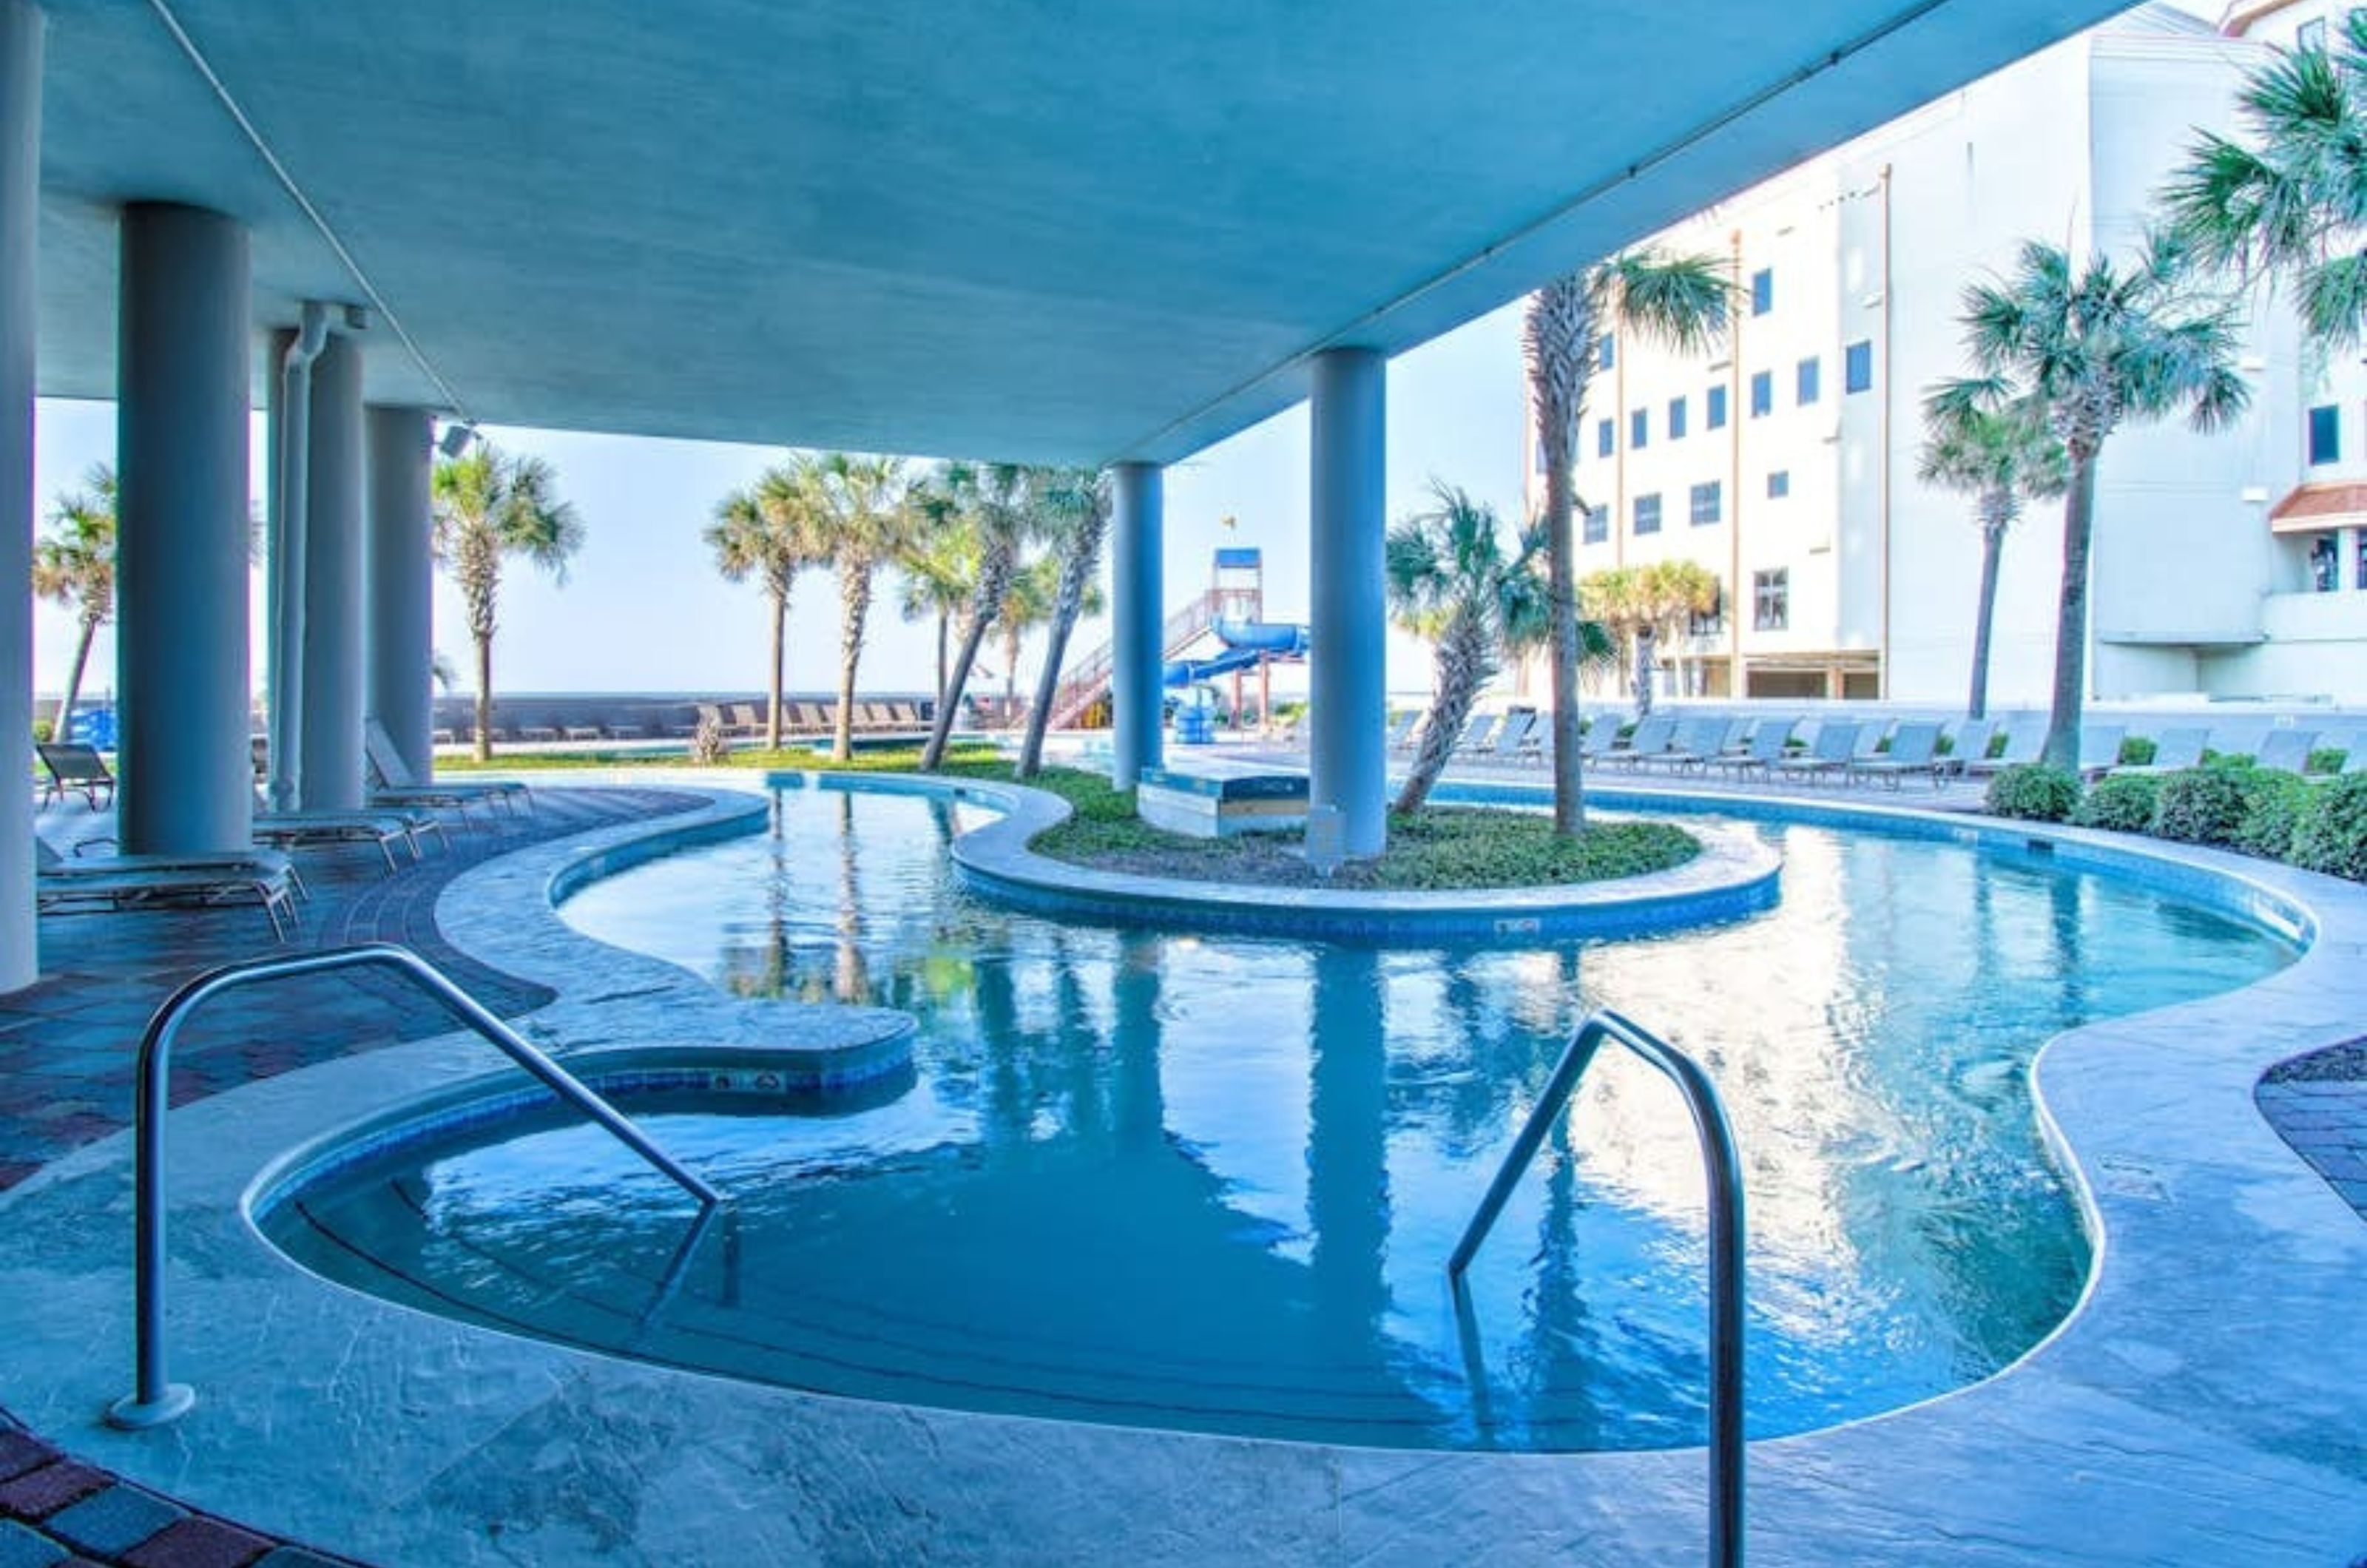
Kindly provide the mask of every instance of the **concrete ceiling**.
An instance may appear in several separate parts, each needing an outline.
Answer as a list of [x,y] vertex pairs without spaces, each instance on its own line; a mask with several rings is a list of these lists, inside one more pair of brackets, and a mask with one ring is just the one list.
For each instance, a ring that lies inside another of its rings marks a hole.
[[[299,299],[380,299],[392,316],[369,332],[368,395],[509,424],[1028,460],[1175,459],[1303,398],[1307,355],[1336,344],[1403,350],[1795,161],[2123,8],[2110,0],[467,0],[263,5],[251,0],[51,0],[44,110],[40,387],[50,395],[109,397],[114,385],[115,209],[127,199],[177,199],[226,210],[252,225],[257,323],[291,324]],[[330,243],[207,80],[200,58],[338,244]]]

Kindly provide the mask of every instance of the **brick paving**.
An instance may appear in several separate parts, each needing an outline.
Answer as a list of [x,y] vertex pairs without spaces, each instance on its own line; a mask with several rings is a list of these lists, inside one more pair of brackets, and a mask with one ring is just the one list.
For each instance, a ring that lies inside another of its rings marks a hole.
[[[300,852],[297,860],[309,889],[289,942],[278,944],[255,907],[97,914],[41,920],[42,979],[0,999],[0,1190],[76,1147],[129,1125],[135,1053],[147,1019],[175,988],[199,971],[235,960],[381,940],[411,946],[497,1014],[512,1017],[549,1002],[549,991],[493,970],[447,944],[434,921],[436,900],[453,877],[490,856],[555,838],[691,808],[699,798],[666,789],[538,789],[530,814],[483,813],[391,874],[372,844]],[[349,1562],[203,1514],[66,1457],[0,1409],[0,1568],[324,1568]],[[295,978],[276,986],[227,993],[192,1019],[176,1044],[171,1098],[178,1104],[284,1072],[451,1030],[454,1022],[436,1004],[388,974],[364,970]],[[109,832],[112,821],[73,802],[42,814],[41,831],[62,844]]]
[[2367,1038],[2283,1063],[2266,1075],[2255,1092],[2256,1102],[2277,1133],[2363,1216],[2367,1219]]

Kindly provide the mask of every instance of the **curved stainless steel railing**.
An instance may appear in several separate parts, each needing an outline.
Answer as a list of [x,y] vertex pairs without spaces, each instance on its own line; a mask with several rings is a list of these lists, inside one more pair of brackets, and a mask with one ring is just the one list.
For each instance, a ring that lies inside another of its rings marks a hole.
[[137,1347],[136,1392],[108,1408],[109,1424],[131,1430],[174,1421],[196,1402],[192,1390],[168,1381],[164,1315],[165,1239],[164,1156],[172,1045],[187,1016],[196,1007],[221,992],[267,980],[366,965],[390,967],[406,976],[445,1006],[447,1010],[582,1113],[605,1128],[698,1201],[703,1213],[724,1201],[720,1194],[651,1142],[633,1122],[411,950],[390,943],[372,943],[225,965],[201,974],[177,989],[153,1015],[142,1041],[137,1064],[135,1130]]
[[1599,1009],[1580,1024],[1446,1265],[1458,1304],[1464,1302],[1463,1275],[1604,1040],[1618,1041],[1672,1080],[1683,1095],[1701,1145],[1707,1181],[1711,1441],[1709,1453],[1712,1503],[1708,1562],[1716,1568],[1738,1568],[1743,1557],[1745,1458],[1743,1382],[1744,1210],[1738,1159],[1719,1095],[1706,1072],[1693,1059],[1615,1012]]

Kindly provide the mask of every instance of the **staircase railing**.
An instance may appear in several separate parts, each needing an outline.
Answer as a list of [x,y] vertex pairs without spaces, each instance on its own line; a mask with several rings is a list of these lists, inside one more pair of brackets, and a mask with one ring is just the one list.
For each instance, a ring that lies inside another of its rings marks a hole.
[[[1049,728],[1067,728],[1110,689],[1115,665],[1115,642],[1105,642],[1074,667],[1075,672],[1055,689]],[[1210,589],[1168,617],[1161,630],[1161,656],[1171,658],[1214,626],[1229,596]]]

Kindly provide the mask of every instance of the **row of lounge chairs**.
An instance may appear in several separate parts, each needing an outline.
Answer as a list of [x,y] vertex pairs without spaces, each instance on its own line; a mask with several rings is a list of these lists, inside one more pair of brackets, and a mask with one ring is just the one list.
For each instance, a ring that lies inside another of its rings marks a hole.
[[[923,732],[930,727],[918,701],[859,700],[853,706],[853,730],[857,733]],[[725,739],[763,738],[768,730],[764,705],[742,703],[730,705],[700,704],[697,707],[702,724],[711,722]],[[834,701],[784,701],[782,719],[783,734],[813,737],[834,733],[837,705]]]

